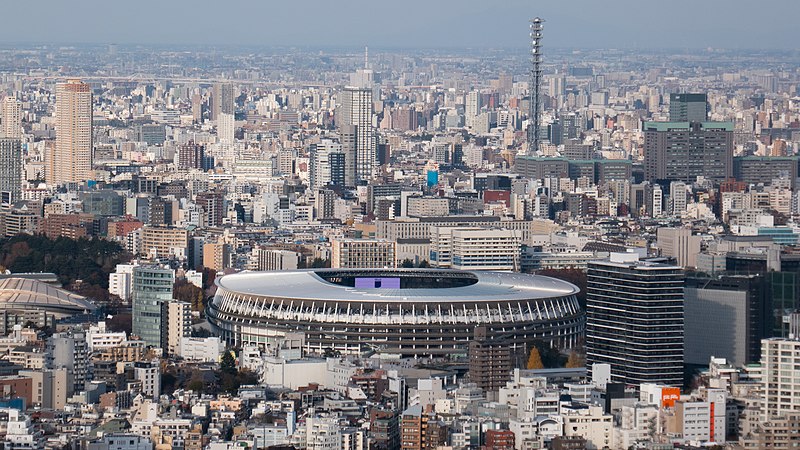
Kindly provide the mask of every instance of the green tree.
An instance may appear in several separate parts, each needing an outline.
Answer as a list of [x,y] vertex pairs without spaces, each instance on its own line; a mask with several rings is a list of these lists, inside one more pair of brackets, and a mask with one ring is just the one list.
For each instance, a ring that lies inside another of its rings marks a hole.
[[223,354],[220,363],[220,368],[223,373],[236,373],[237,371],[236,362],[231,350],[226,350]]
[[401,263],[401,268],[413,268],[414,266],[413,262],[409,259],[404,259]]
[[187,384],[187,389],[195,392],[202,393],[205,387],[205,383],[202,380],[198,379],[193,379]]

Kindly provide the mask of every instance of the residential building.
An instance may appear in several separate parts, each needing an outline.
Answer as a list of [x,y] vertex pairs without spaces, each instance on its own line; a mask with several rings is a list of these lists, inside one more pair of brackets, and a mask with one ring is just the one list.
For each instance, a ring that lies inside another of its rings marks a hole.
[[56,88],[56,142],[51,152],[45,160],[46,168],[46,179],[49,185],[57,185],[69,182],[82,182],[92,179],[93,143],[92,125],[93,119],[92,91],[90,85],[79,80],[71,79],[64,83],[57,83]]

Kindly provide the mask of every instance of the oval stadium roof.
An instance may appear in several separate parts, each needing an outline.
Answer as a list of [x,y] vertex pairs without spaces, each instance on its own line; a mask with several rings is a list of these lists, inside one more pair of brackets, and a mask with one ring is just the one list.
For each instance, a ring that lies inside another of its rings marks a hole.
[[98,308],[84,297],[36,280],[21,278],[7,278],[0,280],[0,309],[21,310],[45,310],[50,312],[66,314],[75,314],[87,311],[94,311]]
[[[391,302],[437,302],[510,301],[551,298],[577,294],[580,290],[571,283],[544,276],[514,273],[479,271],[462,271],[435,269],[328,269],[264,272],[242,272],[221,277],[217,282],[220,287],[228,291],[258,296],[305,300],[330,301]],[[461,274],[478,278],[476,283],[465,286],[442,288],[368,288],[345,286],[329,282],[319,275],[327,272],[341,272],[364,273],[364,277],[413,277],[415,273],[430,275],[439,272],[443,274]]]

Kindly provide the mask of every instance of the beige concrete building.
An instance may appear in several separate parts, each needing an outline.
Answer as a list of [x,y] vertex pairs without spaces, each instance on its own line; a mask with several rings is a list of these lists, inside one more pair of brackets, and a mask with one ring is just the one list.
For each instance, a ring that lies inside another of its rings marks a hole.
[[0,107],[0,138],[4,137],[12,139],[19,139],[22,137],[21,118],[21,102],[16,98],[12,96],[9,96],[4,98]]
[[185,229],[163,226],[146,226],[141,229],[142,233],[141,252],[151,258],[172,256],[180,258],[185,257],[188,244],[188,231]]
[[182,338],[190,336],[191,320],[191,304],[180,301],[172,301],[167,304],[167,314],[168,318],[167,327],[167,349],[168,354],[173,355],[178,354]]
[[331,268],[396,268],[396,243],[392,241],[382,240],[340,239],[334,239],[332,242],[332,249]]
[[657,245],[661,250],[662,256],[672,257],[676,259],[678,265],[685,268],[689,267],[693,268],[697,266],[697,256],[700,252],[701,248],[701,237],[692,235],[691,229],[687,228],[659,228],[657,231]]
[[46,180],[48,184],[55,185],[71,182],[82,182],[92,178],[93,137],[92,132],[92,91],[90,85],[79,80],[72,79],[56,85],[56,145],[46,159]]

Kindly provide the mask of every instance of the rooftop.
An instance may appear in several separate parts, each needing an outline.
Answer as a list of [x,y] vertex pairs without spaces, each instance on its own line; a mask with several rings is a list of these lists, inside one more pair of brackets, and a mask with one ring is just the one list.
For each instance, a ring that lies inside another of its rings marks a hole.
[[[216,281],[221,288],[238,293],[291,299],[325,301],[401,302],[415,302],[425,304],[500,301],[517,301],[567,296],[577,294],[580,290],[571,283],[548,277],[516,273],[422,269],[319,269],[275,272],[245,272],[223,276]],[[373,284],[367,283],[373,280],[381,281]],[[367,285],[384,287],[363,287]]]

